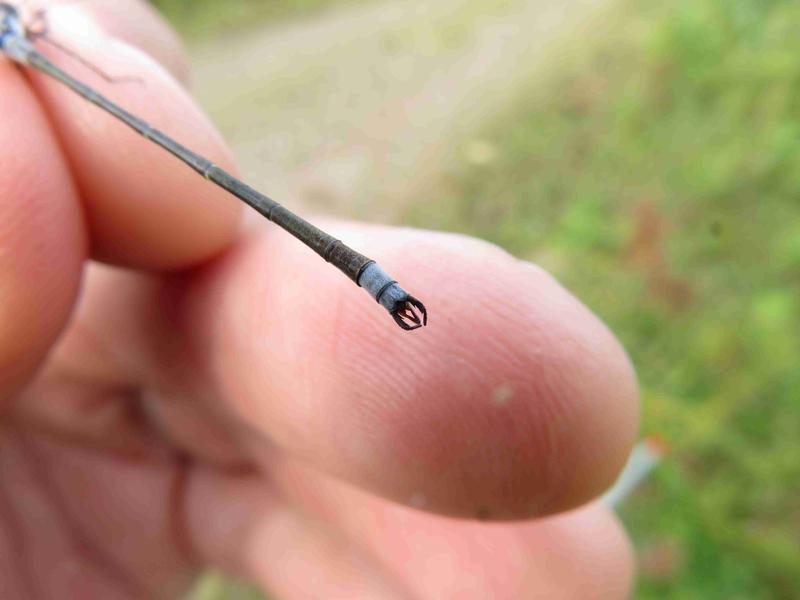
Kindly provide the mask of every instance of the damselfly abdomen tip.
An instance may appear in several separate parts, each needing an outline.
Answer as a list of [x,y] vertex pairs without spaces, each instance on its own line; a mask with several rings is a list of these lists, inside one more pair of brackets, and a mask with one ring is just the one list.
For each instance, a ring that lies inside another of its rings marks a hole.
[[359,276],[357,283],[390,312],[396,323],[405,330],[411,331],[427,325],[427,311],[425,307],[420,301],[409,294],[374,261],[370,261],[364,267]]

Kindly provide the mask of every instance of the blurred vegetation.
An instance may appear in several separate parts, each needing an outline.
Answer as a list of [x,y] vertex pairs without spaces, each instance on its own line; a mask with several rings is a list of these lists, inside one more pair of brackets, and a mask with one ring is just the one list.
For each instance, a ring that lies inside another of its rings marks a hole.
[[543,96],[539,80],[476,137],[463,144],[455,167],[443,176],[443,196],[432,211],[430,202],[411,209],[411,221],[422,226],[467,232],[495,242],[550,269],[601,316],[622,339],[637,366],[643,390],[645,434],[658,434],[672,447],[668,460],[622,511],[640,552],[641,570],[638,598],[798,598],[800,585],[800,209],[800,3],[790,0],[633,0],[626,3],[626,18],[607,40],[562,68]]
[[217,572],[209,572],[202,577],[187,600],[264,600],[265,596],[255,587],[244,582],[237,581],[227,576]]
[[150,0],[179,30],[182,34],[190,38],[208,37],[234,31],[253,24],[262,24],[270,20],[283,20],[310,14],[332,6],[353,2],[363,2],[367,0]]

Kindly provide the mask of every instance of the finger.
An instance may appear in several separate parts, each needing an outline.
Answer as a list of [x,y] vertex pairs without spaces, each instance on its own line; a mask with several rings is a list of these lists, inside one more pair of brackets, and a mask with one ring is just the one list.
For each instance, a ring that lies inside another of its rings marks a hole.
[[194,473],[188,495],[186,520],[194,549],[205,562],[255,581],[275,596],[289,600],[304,598],[362,598],[389,599],[411,598],[394,579],[351,543],[326,526],[293,509],[278,495],[266,488],[262,482],[251,476],[224,475],[216,471],[199,468]]
[[407,230],[348,227],[334,232],[366,249],[427,303],[431,314],[429,327],[412,335],[398,330],[387,316],[341,276],[287,236],[262,236],[249,240],[187,285],[181,281],[177,292],[153,302],[181,306],[179,353],[169,356],[154,350],[154,365],[168,387],[183,388],[187,403],[198,394],[212,395],[243,427],[234,434],[257,453],[266,442],[327,472],[405,504],[422,495],[428,510],[458,516],[505,519],[547,514],[580,505],[609,486],[626,460],[637,429],[637,394],[633,371],[623,350],[603,324],[547,274],[486,244],[465,238]]
[[[93,252],[99,258],[124,265],[157,269],[182,268],[204,260],[217,253],[228,244],[237,231],[240,208],[238,201],[207,182],[167,153],[58,83],[36,73],[31,79],[60,139],[81,194],[91,232]],[[150,57],[134,48],[104,35],[100,27],[76,7],[51,24],[51,35],[84,59],[110,75],[141,80],[110,83],[62,53],[47,50],[54,61],[124,107],[222,166],[231,168],[231,159],[220,137],[181,87]]]
[[17,70],[6,61],[0,60],[0,166],[0,303],[0,403],[18,390],[43,360],[49,348],[65,325],[78,289],[82,261],[86,253],[86,240],[79,202],[57,144],[30,90]]
[[[451,520],[392,505],[328,478],[317,476],[307,468],[285,464],[278,472],[272,471],[282,495],[241,479],[208,473],[194,480],[186,519],[196,551],[211,563],[257,580],[282,597],[340,597],[294,570],[292,566],[313,564],[326,580],[345,580],[354,586],[362,572],[366,581],[383,580],[412,598],[498,598],[579,598],[620,599],[629,597],[633,578],[632,548],[614,515],[598,505],[540,521],[500,525]],[[276,508],[276,496],[281,503],[297,503],[296,509]],[[309,540],[319,541],[324,531],[326,543],[309,544]],[[384,593],[356,597],[392,597]]]
[[[153,359],[147,348],[183,343],[169,335],[173,327],[159,312],[162,307],[153,303],[164,283],[155,276],[91,262],[86,268],[81,300],[66,333],[50,353],[48,364],[20,396],[10,415],[17,425],[110,452],[136,455],[151,441],[142,435],[142,428],[155,427],[176,446],[184,449],[199,459],[226,467],[239,466],[249,461],[243,455],[231,427],[225,426],[230,417],[198,389],[189,405],[182,396],[173,401],[167,389],[158,387],[149,372],[148,363]],[[176,377],[179,370],[192,367],[174,362],[170,367]],[[190,369],[184,373],[187,380],[192,377]]]
[[133,460],[57,442],[45,436],[35,436],[7,428],[0,431],[0,503],[3,525],[9,527],[15,551],[1,563],[9,565],[10,575],[27,583],[24,598],[177,598],[185,590],[198,567],[186,543],[183,525],[184,480],[188,474],[176,459],[155,453]]
[[52,0],[48,5],[47,18],[57,23],[60,18],[67,12],[77,8],[91,14],[109,36],[117,38],[146,52],[170,71],[175,78],[184,83],[188,80],[188,60],[181,40],[171,27],[165,22],[151,4],[143,0],[104,0],[80,3],[76,5],[70,0]]
[[[7,417],[16,426],[109,453],[134,457],[141,456],[152,442],[153,432],[168,438],[173,446],[184,449],[196,458],[226,468],[240,467],[251,462],[242,453],[232,427],[225,426],[230,415],[215,409],[215,403],[197,393],[189,406],[180,398],[173,402],[164,388],[155,394],[155,384],[149,381],[144,348],[174,343],[167,333],[171,326],[163,321],[152,301],[161,284],[157,277],[91,262],[86,268],[81,301],[65,334],[53,348],[46,366],[18,397]],[[177,370],[182,367],[174,362],[171,369]]]
[[596,504],[558,516],[526,523],[488,524],[445,519],[388,503],[291,461],[280,461],[270,472],[271,480],[284,497],[335,529],[406,585],[419,598],[598,598],[619,599],[629,597],[633,579],[633,554],[628,538],[615,516],[603,506]]

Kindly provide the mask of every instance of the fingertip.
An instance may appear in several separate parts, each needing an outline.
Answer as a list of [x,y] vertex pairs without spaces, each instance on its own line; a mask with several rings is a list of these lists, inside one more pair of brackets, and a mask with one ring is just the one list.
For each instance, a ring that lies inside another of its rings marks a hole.
[[601,505],[592,504],[583,508],[543,520],[523,525],[520,533],[531,549],[527,594],[537,593],[549,598],[593,598],[614,600],[631,597],[635,579],[635,557],[630,539],[616,515]]
[[[270,470],[270,479],[285,498],[295,502],[306,512],[320,517],[369,550],[422,598],[579,598],[618,599],[630,597],[634,576],[634,562],[631,544],[617,517],[603,505],[596,503],[556,516],[524,522],[488,524],[444,518],[390,504],[296,462],[277,460]],[[472,573],[467,586],[463,580],[463,573]],[[444,562],[429,559],[447,556]],[[422,504],[425,499],[418,496],[417,503]]]
[[[37,73],[33,81],[61,142],[81,194],[92,239],[92,249],[94,257],[117,265],[156,270],[182,269],[204,262],[227,247],[238,233],[242,207],[239,201],[197,175],[194,171],[164,150],[60,84]],[[125,77],[126,81],[106,81],[76,60],[52,54],[53,61],[119,105],[186,146],[224,167],[233,170],[232,158],[221,137],[180,85],[150,57],[138,49],[103,35],[94,20],[77,10],[71,18],[60,19],[55,34],[68,40],[69,49],[82,59],[114,77]]]
[[403,379],[392,373],[392,360],[367,360],[379,355],[368,343],[354,344],[372,381],[384,382],[362,393],[370,398],[371,438],[380,440],[376,463],[408,465],[394,481],[393,496],[406,500],[424,490],[427,509],[455,516],[498,521],[557,513],[589,501],[611,484],[626,461],[638,427],[638,396],[635,375],[625,352],[605,325],[546,272],[491,245],[460,236],[410,232],[407,239],[374,244],[377,252],[385,250],[398,278],[409,279],[422,291],[435,323],[418,338],[403,340]]
[[189,73],[188,59],[184,45],[178,35],[150,3],[140,0],[116,0],[112,2],[72,3],[56,3],[50,6],[47,14],[48,19],[57,23],[63,18],[69,18],[70,13],[81,15],[88,13],[96,24],[100,25],[108,35],[143,50],[171,72],[175,78],[184,84],[188,83]]
[[280,234],[253,237],[200,279],[192,294],[191,333],[215,383],[211,384],[229,408],[278,446],[324,471],[405,504],[424,496],[426,510],[459,517],[502,520],[541,516],[573,507],[592,498],[613,481],[628,453],[637,428],[636,385],[627,356],[607,328],[549,275],[486,243],[457,236],[410,230],[336,225],[332,232],[358,249],[365,249],[429,308],[429,327],[410,333],[399,330],[383,310],[339,274],[291,238]]

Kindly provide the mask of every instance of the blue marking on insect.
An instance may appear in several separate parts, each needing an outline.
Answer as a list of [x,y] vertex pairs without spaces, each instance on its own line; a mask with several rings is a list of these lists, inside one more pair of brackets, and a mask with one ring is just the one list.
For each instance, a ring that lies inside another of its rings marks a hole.
[[35,51],[29,37],[28,32],[16,7],[8,3],[0,2],[0,52],[15,62],[23,65],[27,64],[30,57]]
[[13,6],[7,3],[0,3],[0,15],[2,19],[0,27],[0,49],[4,49],[9,39],[15,37],[25,37],[25,31],[18,10]]

